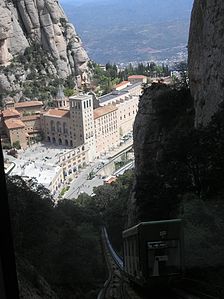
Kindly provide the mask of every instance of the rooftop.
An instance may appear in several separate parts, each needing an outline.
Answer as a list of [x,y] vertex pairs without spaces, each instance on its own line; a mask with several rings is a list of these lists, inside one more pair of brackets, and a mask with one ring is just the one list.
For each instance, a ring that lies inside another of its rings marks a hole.
[[100,103],[104,103],[106,102],[114,99],[114,100],[119,96],[124,95],[129,92],[125,91],[125,89],[120,90],[122,91],[114,91],[108,94],[104,95],[100,97],[99,96],[99,101]]
[[127,77],[129,78],[127,79],[143,79],[147,77],[143,75],[132,75]]
[[115,100],[116,102],[116,98],[123,95],[128,95],[129,91],[130,91],[135,88],[137,87],[141,87],[141,82],[136,82],[138,83],[131,84],[123,89],[118,91],[119,90],[112,91],[111,93],[104,95],[100,97],[99,96],[99,101],[100,103],[104,103],[111,100]]
[[111,113],[117,110],[118,108],[116,106],[112,105],[108,105],[94,109],[93,114],[94,112],[94,119],[96,119],[100,117],[109,113]]
[[50,109],[45,113],[42,115],[45,116],[60,117],[60,118],[63,117],[69,117],[70,115],[70,114],[69,110],[65,109],[61,109],[55,108],[54,109]]
[[60,169],[59,162],[59,155],[64,154],[71,152],[71,148],[65,148],[61,146],[54,147],[53,145],[49,144],[35,144],[25,150],[19,150],[19,159],[15,159],[13,156],[8,156],[5,150],[4,154],[8,159],[16,164],[16,167],[12,170],[11,175],[18,175],[24,177],[31,178],[33,177],[37,179],[38,183],[45,185],[48,189],[53,178],[61,168]]
[[38,115],[27,115],[29,116],[24,116],[20,119],[23,121],[30,121],[35,120],[40,118],[40,116]]
[[3,117],[6,118],[4,117],[9,117],[20,116],[20,113],[16,110],[12,108],[9,108],[2,111],[2,113]]
[[43,106],[43,102],[41,101],[24,101],[26,102],[21,102],[15,103],[14,107],[17,108],[26,108],[30,107]]
[[142,83],[141,82],[137,82],[135,83],[130,85],[123,89],[121,90],[127,92],[128,92],[137,87],[141,87],[142,85]]
[[69,99],[76,100],[81,100],[79,101],[88,100],[93,97],[91,96],[93,95],[82,94],[78,94],[80,95],[77,95],[69,97]]
[[122,81],[122,82],[116,85],[115,88],[115,89],[120,87],[125,86],[128,84],[130,84],[130,82],[128,81]]
[[8,119],[4,121],[7,128],[9,129],[13,129],[24,128],[25,126],[23,122],[19,119]]

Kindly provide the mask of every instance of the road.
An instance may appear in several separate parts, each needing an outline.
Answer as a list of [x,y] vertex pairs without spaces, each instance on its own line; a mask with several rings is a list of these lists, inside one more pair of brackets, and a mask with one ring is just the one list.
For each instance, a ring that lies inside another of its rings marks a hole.
[[[133,144],[133,140],[131,139],[130,139],[121,146],[112,151],[108,152],[108,154],[103,157],[103,158],[95,160],[92,164],[83,169],[76,179],[72,181],[70,185],[70,189],[65,193],[63,197],[69,199],[75,199],[82,193],[86,193],[90,196],[93,192],[93,188],[104,184],[103,179],[96,175],[93,179],[89,180],[87,179],[89,174],[92,171],[96,172],[99,166],[103,167],[102,163],[106,162],[105,163],[109,162],[109,157],[112,157],[120,152],[121,152],[126,148]],[[125,165],[124,168],[125,168],[123,172],[127,169]]]
[[89,166],[81,172],[78,176],[70,185],[70,189],[65,193],[64,198],[72,199],[76,198],[82,193],[86,193],[90,196],[93,192],[93,188],[98,186],[103,185],[103,179],[96,176],[93,179],[89,180],[87,179],[90,172],[102,162],[98,161],[93,165]]

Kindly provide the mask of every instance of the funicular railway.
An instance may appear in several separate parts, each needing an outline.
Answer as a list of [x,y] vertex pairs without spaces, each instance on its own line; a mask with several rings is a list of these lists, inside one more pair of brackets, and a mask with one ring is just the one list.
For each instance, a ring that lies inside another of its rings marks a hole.
[[[167,276],[170,278],[174,276],[181,275],[183,268],[182,239],[181,220],[166,221],[141,223],[138,225],[123,232],[123,258],[117,255],[110,243],[106,229],[102,227],[102,239],[105,257],[109,273],[109,277],[97,299],[107,298],[161,298],[157,296],[155,297],[156,283],[160,288],[159,284],[167,280]],[[166,236],[165,229],[170,231],[169,238],[176,238],[176,245],[174,241],[171,247],[166,240]],[[166,298],[178,298],[174,292],[166,291]],[[165,271],[164,260],[171,268],[167,267],[166,272],[161,273],[158,271]],[[154,297],[148,295],[148,285],[152,288],[151,294]],[[147,261],[148,260],[152,269],[148,272]],[[153,246],[153,253],[154,259],[152,262],[151,246]],[[148,259],[148,253],[150,256],[151,260]],[[170,260],[167,263],[166,259]],[[154,241],[158,239],[157,243]],[[149,237],[151,233],[151,239]],[[151,241],[153,238],[153,244]]]
[[[105,258],[107,264],[109,275],[107,280],[97,299],[129,298],[138,299],[170,299],[200,299],[221,299],[223,295],[211,294],[204,291],[204,283],[186,279],[184,276],[184,258],[182,220],[177,219],[172,220],[141,223],[123,232],[123,259],[114,251],[109,239],[106,228],[102,228],[101,235]],[[202,287],[198,286],[202,283]]]

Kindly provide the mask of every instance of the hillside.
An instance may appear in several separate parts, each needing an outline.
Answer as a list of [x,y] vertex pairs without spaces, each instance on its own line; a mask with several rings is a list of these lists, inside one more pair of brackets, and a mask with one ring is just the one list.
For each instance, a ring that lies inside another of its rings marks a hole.
[[167,58],[177,57],[186,53],[186,48],[188,36],[190,13],[192,6],[192,0],[182,0],[178,1],[170,0],[166,1],[160,0],[153,0],[109,1],[111,0],[104,1],[100,0],[93,3],[91,0],[86,0],[82,4],[80,0],[75,2],[62,0],[61,3],[71,22],[76,24],[77,29],[91,58],[99,63],[114,62],[120,62],[141,61],[154,59],[157,60],[163,60]]
[[57,1],[25,0],[20,1],[0,0],[0,14],[1,14],[0,27],[0,101],[8,96],[13,97],[17,101],[24,97],[33,98],[38,98],[42,100],[50,99],[56,96],[59,84],[66,86],[68,82],[72,82],[73,86],[80,85],[81,79],[86,80],[88,76],[88,63],[89,59],[85,51],[82,46],[82,42],[76,32],[74,27],[68,20],[63,10]]

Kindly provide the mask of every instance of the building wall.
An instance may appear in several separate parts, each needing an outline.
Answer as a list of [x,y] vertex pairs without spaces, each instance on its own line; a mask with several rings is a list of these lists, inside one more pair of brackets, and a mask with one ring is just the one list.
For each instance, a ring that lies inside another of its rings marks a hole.
[[96,154],[96,146],[94,126],[93,107],[93,100],[92,95],[82,95],[70,97],[70,123],[73,133],[74,140],[77,147],[84,144],[88,147],[88,156],[89,154],[88,161],[94,161]]
[[88,150],[86,146],[84,145],[81,146],[73,149],[72,150],[68,152],[59,156],[59,165],[62,167],[63,171],[63,175],[64,179],[73,175],[82,167],[89,162],[88,157]]
[[118,119],[117,111],[117,110],[102,116],[95,119],[95,126],[96,146],[96,150],[97,156],[99,156],[104,153],[106,152],[113,147],[118,145],[119,143]]
[[139,97],[137,96],[128,96],[130,97],[126,97],[125,100],[116,105],[118,109],[118,125],[120,137],[126,134],[131,131],[132,131],[135,118],[137,113],[138,107]]
[[50,190],[53,195],[54,196],[63,186],[64,179],[63,170],[61,167],[54,177],[49,187]]
[[19,141],[20,145],[23,149],[26,149],[27,147],[27,138],[26,134],[25,127],[23,128],[9,129],[11,130],[6,129],[7,134],[10,140],[11,146],[13,146],[13,143]]
[[128,79],[128,80],[131,84],[140,83],[138,82],[143,83],[147,83],[147,77],[146,76],[141,78],[129,76]]
[[40,117],[38,116],[39,117],[30,118],[30,119],[25,117],[21,118],[21,119],[25,125],[25,129],[28,134],[32,134],[37,132],[41,132],[41,126]]
[[41,128],[44,133],[44,137],[46,141],[58,145],[73,146],[73,143],[72,132],[70,129],[70,119],[67,117],[63,117],[51,116],[44,114],[41,117]]

